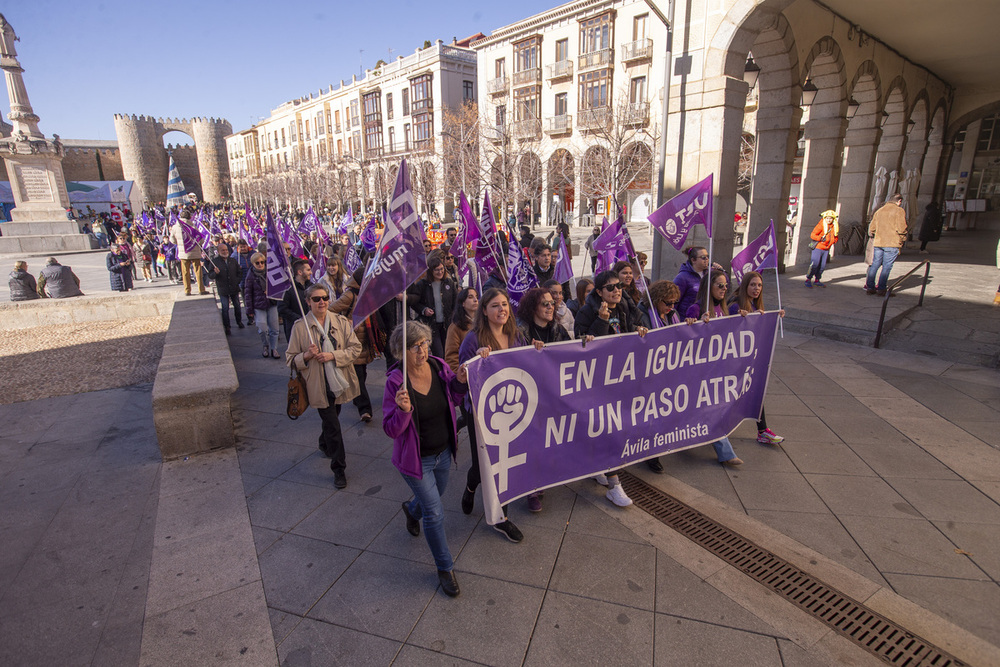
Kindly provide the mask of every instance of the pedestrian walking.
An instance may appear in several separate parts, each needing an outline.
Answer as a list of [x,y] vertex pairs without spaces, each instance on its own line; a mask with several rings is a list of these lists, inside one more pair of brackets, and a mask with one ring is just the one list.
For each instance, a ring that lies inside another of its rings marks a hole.
[[389,342],[393,355],[405,364],[406,380],[404,385],[403,368],[397,365],[387,376],[383,397],[383,430],[393,441],[392,462],[414,494],[413,499],[402,503],[407,531],[415,537],[420,534],[422,522],[425,537],[434,559],[442,592],[451,597],[459,596],[460,589],[454,573],[454,562],[447,543],[444,522],[445,515],[442,499],[448,484],[451,465],[457,458],[457,436],[455,408],[468,392],[466,367],[460,365],[457,374],[441,359],[430,355],[432,331],[423,323],[410,321],[392,331]]
[[830,249],[837,243],[839,236],[838,214],[832,210],[822,212],[820,222],[815,226],[810,236],[811,261],[805,281],[805,286],[811,289],[814,285],[825,289],[825,284],[820,281],[829,257]]
[[869,295],[876,294],[883,297],[887,290],[887,281],[893,265],[899,255],[907,236],[907,223],[902,204],[902,196],[897,193],[890,198],[874,215],[869,227],[869,236],[873,245],[873,261],[866,274],[865,290]]

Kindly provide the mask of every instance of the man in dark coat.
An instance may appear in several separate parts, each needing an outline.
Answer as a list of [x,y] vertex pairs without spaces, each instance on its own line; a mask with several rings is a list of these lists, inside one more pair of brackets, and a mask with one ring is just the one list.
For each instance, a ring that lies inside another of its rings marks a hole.
[[311,266],[309,262],[303,259],[296,259],[292,261],[291,266],[294,277],[291,288],[286,291],[278,308],[279,315],[282,319],[283,326],[286,337],[286,341],[290,340],[291,329],[295,321],[304,317],[303,307],[308,313],[308,307],[306,303],[305,290],[313,284],[311,280]]
[[245,328],[239,298],[241,287],[241,271],[236,259],[231,256],[227,243],[219,243],[216,248],[218,254],[210,260],[210,274],[216,283],[216,287],[221,303],[221,317],[226,335],[231,335],[229,312],[229,304],[232,303],[237,324],[240,329]]

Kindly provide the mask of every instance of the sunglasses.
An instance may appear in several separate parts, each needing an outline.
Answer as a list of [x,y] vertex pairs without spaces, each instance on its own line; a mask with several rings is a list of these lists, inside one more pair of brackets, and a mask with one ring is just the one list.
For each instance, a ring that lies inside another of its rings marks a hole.
[[554,302],[552,301],[544,301],[540,302],[540,307],[547,308],[554,307]]
[[312,296],[314,297],[310,297],[312,302],[317,303],[323,302],[327,302],[331,299],[330,298],[329,296]]
[[727,283],[718,283],[712,286],[715,288],[718,289],[727,289],[728,287]]
[[661,301],[661,303],[665,306],[670,307],[674,307],[679,302],[675,301]]
[[622,289],[621,283],[616,283],[614,284],[605,285],[603,289],[607,291],[617,291]]
[[263,261],[257,261],[252,263],[254,264],[252,265],[259,266],[265,266],[266,263]]
[[699,256],[695,258],[698,260],[708,260],[710,256],[706,255],[702,255],[704,256]]

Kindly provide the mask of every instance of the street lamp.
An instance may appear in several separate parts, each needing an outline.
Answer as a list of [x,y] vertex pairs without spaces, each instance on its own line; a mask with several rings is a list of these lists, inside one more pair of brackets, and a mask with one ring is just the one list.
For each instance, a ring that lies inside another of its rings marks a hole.
[[846,115],[847,119],[852,119],[855,115],[860,107],[860,103],[855,100],[852,95],[848,102],[847,114]]
[[814,83],[812,83],[809,77],[802,86],[802,106],[810,106],[813,102],[818,92],[818,89]]
[[753,59],[752,54],[748,54],[744,72],[744,81],[748,84],[749,89],[753,89],[758,79],[761,69],[755,62]]

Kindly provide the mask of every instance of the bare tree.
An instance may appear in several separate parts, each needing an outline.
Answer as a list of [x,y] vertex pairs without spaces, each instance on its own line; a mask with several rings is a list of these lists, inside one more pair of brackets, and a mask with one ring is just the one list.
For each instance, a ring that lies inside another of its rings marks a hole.
[[654,158],[659,137],[658,126],[650,116],[650,103],[630,101],[627,91],[622,91],[609,106],[583,110],[579,113],[578,128],[590,133],[597,141],[585,152],[581,164],[581,188],[583,197],[589,200],[609,198],[620,206],[631,206],[632,201],[640,195],[651,192]]
[[459,190],[463,190],[471,202],[480,197],[480,149],[481,139],[479,111],[477,104],[472,101],[466,101],[459,107],[443,107],[442,112],[443,137],[440,153],[443,170],[443,193],[445,198],[457,198]]
[[[533,133],[514,123],[505,104],[490,105],[480,117],[480,170],[481,178],[489,188],[495,214],[498,219],[504,218],[508,210],[513,211],[523,201],[537,197],[536,190],[540,190],[541,172],[527,162],[537,160],[537,156],[533,150],[536,140],[540,138],[540,131]],[[532,121],[530,129],[535,126]],[[535,180],[537,173],[537,188]]]

